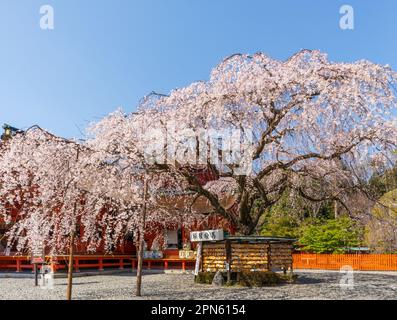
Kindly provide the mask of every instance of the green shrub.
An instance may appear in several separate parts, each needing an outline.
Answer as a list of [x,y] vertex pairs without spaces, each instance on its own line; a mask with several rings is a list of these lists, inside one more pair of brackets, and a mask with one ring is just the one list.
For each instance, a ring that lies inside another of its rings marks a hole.
[[337,219],[327,220],[323,224],[309,225],[302,228],[302,235],[299,240],[299,244],[303,246],[303,250],[318,253],[345,253],[349,248],[359,246],[362,230],[356,226],[355,222],[350,217],[342,217]]
[[214,272],[199,272],[197,276],[195,276],[195,281],[196,283],[207,284],[212,284],[213,278],[214,278],[216,273]]

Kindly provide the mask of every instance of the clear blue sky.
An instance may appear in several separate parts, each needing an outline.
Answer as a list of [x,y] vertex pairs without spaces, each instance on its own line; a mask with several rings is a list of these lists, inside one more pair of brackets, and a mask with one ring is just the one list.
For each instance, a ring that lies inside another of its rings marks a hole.
[[[36,124],[65,137],[80,137],[79,128],[84,128],[88,122],[95,120],[121,106],[126,110],[132,111],[141,97],[152,91],[167,93],[173,88],[184,86],[195,80],[207,79],[211,69],[226,56],[237,52],[246,53],[264,52],[277,59],[285,59],[302,48],[317,49],[327,52],[332,61],[352,61],[360,59],[368,59],[381,64],[389,64],[397,70],[397,0],[391,0],[298,0],[271,1],[257,0],[139,0],[0,0],[0,123],[8,123],[21,128]],[[344,4],[351,4],[355,10],[355,30],[345,32],[339,28],[339,8]],[[55,11],[55,30],[44,31],[39,28],[39,7],[46,4],[52,5]]]

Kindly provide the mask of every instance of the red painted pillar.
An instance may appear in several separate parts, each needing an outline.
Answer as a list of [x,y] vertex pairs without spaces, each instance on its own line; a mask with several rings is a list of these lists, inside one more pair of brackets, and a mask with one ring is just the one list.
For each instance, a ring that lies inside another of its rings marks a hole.
[[147,268],[149,271],[151,268],[151,261],[146,262],[148,263]]
[[185,271],[186,269],[186,262],[184,261],[182,261],[182,270]]
[[79,259],[77,259],[79,258],[75,259],[75,272],[79,272]]
[[133,258],[132,260],[132,269],[133,271],[136,267],[136,262]]
[[35,273],[35,269],[34,264],[33,264],[30,262],[32,261],[28,262],[29,263],[29,267],[33,268],[32,269],[32,273],[34,274]]
[[123,259],[120,259],[119,262],[119,269],[122,270],[124,269],[124,263]]
[[56,273],[57,271],[57,267],[55,263],[53,262],[51,262],[51,269],[53,273]]
[[16,272],[21,272],[21,260],[18,258],[16,258],[16,264],[17,268]]
[[164,261],[164,268],[167,269],[168,269],[168,261]]
[[104,270],[103,267],[103,259],[101,258],[99,258],[99,271],[103,271]]

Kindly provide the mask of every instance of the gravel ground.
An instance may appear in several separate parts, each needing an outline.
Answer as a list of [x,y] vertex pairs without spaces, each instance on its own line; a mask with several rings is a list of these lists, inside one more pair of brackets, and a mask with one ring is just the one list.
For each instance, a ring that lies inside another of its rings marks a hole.
[[[278,299],[328,299],[337,300],[352,299],[397,300],[397,274],[382,274],[354,273],[354,287],[347,289],[341,288],[339,283],[341,278],[340,273],[330,272],[295,272],[300,276],[297,283],[275,287],[255,288],[229,287],[220,289],[209,285],[193,284],[193,274],[148,274],[143,277],[143,292],[144,299],[233,299],[238,300],[257,299],[261,300]],[[130,273],[113,275],[104,275],[74,278],[73,299],[103,300],[122,299],[134,299],[135,276]],[[33,299],[37,300],[44,299],[48,300],[65,299],[66,283],[66,278],[55,279],[55,286],[51,290],[33,286],[33,279],[0,278],[0,299],[24,300]]]

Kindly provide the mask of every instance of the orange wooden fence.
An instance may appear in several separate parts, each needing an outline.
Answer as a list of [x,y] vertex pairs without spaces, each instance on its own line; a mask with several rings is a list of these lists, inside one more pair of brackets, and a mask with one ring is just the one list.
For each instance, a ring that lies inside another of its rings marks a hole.
[[[294,269],[309,269],[332,270],[338,270],[345,266],[351,266],[354,270],[373,271],[397,271],[397,255],[387,254],[293,254],[293,265]],[[132,269],[136,269],[136,258],[124,255],[108,256],[99,255],[97,256],[75,256],[74,261],[74,269],[77,273],[81,269],[93,269],[102,270],[106,268]],[[193,269],[195,261],[194,259],[167,258],[165,259],[144,259],[144,267],[147,269]],[[0,272],[7,271],[19,272],[24,271],[33,270],[33,266],[30,262],[30,258],[26,256],[16,256],[10,257],[0,256]],[[48,262],[52,267],[54,271],[63,270],[67,271],[67,256],[59,256],[56,260],[51,261],[50,257],[47,257]]]
[[334,270],[339,270],[345,266],[349,266],[353,268],[353,270],[374,271],[397,271],[397,254],[293,254],[293,265],[294,269],[311,269]]

